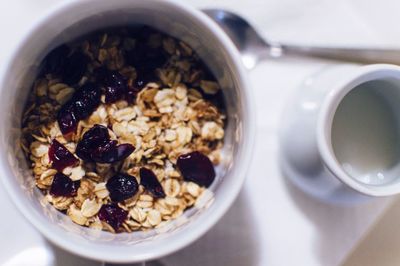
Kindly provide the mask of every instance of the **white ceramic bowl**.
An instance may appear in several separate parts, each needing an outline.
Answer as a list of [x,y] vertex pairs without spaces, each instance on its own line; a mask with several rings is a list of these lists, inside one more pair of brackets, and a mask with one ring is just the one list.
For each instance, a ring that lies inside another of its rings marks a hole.
[[[251,158],[252,142],[254,138],[254,103],[250,98],[249,84],[238,53],[226,35],[207,17],[199,11],[173,1],[142,0],[78,0],[63,3],[45,16],[28,31],[11,55],[3,73],[0,73],[1,94],[0,117],[2,124],[0,131],[0,170],[2,183],[14,203],[24,216],[48,239],[55,244],[73,253],[93,259],[116,262],[133,262],[153,259],[173,252],[187,245],[198,238],[217,222],[231,205],[239,192],[246,175],[246,169]],[[147,24],[187,42],[200,56],[211,69],[223,87],[227,108],[227,120],[226,137],[223,152],[223,163],[217,168],[217,178],[211,188],[215,195],[199,209],[194,208],[176,220],[159,230],[119,234],[115,235],[82,227],[73,223],[70,219],[43,201],[43,196],[35,186],[32,175],[17,143],[20,136],[20,121],[23,107],[41,61],[50,50],[60,44],[95,30],[113,26],[125,26],[136,23]]]

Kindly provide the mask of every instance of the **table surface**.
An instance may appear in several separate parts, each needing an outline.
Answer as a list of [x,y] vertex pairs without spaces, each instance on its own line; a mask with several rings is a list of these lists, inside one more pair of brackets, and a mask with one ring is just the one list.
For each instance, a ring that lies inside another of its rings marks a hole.
[[[328,205],[309,197],[288,183],[281,173],[277,159],[278,147],[278,131],[281,113],[288,98],[305,78],[332,62],[317,60],[291,58],[265,62],[249,73],[254,91],[258,113],[257,122],[257,137],[253,160],[243,190],[232,207],[216,226],[199,240],[182,250],[160,260],[165,265],[216,265],[339,265],[391,203],[393,199],[377,199],[362,205],[350,207]],[[246,1],[220,0],[185,0],[198,8],[211,7],[220,7],[227,8],[243,15],[261,31],[269,39],[308,44],[333,45],[379,45],[396,46],[400,41],[400,27],[394,27],[400,3],[393,0],[370,1],[354,0],[323,1],[319,0],[251,0]],[[100,263],[79,258],[54,247],[43,239],[17,211],[0,188],[0,213],[9,218],[0,221],[0,265],[32,265],[32,260],[37,265],[98,265]],[[0,44],[0,68],[4,67],[3,60],[30,24],[49,8],[61,1],[55,0],[15,0],[0,2],[0,10],[4,11],[0,19],[0,32],[3,40]]]

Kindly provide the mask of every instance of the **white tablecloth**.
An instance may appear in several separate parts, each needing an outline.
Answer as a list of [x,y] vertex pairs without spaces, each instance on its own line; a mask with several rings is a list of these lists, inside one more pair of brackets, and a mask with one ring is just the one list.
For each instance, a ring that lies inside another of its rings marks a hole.
[[[281,174],[276,156],[278,151],[277,134],[281,112],[288,98],[305,78],[324,66],[327,62],[314,60],[284,59],[284,60],[264,62],[249,74],[253,85],[258,113],[257,143],[254,158],[243,190],[236,202],[220,222],[202,238],[191,246],[160,260],[165,266],[180,265],[234,265],[278,265],[339,265],[390,203],[391,199],[379,199],[360,206],[344,207],[327,205],[309,197],[289,184]],[[400,5],[394,0],[372,1],[350,0],[325,1],[319,0],[249,0],[245,1],[219,0],[185,0],[198,7],[223,7],[240,13],[253,23],[269,39],[311,44],[376,45],[393,45],[400,44],[400,29],[397,25],[397,15]],[[2,216],[0,223],[0,264],[10,265],[10,262],[24,258],[24,254],[32,252],[37,259],[29,258],[38,265],[98,265],[98,263],[85,260],[66,253],[49,245],[18,213],[0,188],[0,212]],[[23,31],[48,8],[60,1],[53,0],[14,0],[0,2],[1,15],[0,20],[0,67],[4,67],[2,59],[6,57],[9,49],[14,46]]]

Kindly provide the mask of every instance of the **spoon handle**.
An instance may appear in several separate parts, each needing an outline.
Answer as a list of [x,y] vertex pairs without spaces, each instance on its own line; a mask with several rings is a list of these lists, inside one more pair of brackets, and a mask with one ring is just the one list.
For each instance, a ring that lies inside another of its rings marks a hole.
[[302,56],[323,58],[335,60],[348,61],[362,63],[383,63],[400,64],[400,49],[371,48],[358,48],[320,47],[283,44],[278,46],[270,48],[271,50],[280,48],[282,55],[295,55]]

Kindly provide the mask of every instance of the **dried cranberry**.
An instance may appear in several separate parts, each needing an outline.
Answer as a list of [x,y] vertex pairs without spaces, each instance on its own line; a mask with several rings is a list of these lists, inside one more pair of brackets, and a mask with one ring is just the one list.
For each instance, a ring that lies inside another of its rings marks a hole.
[[[118,143],[116,140],[104,140],[104,142],[100,144],[100,145],[96,147],[92,156],[92,158],[96,161],[102,160],[103,156],[104,158],[104,153],[105,153],[111,150],[114,150]],[[99,160],[96,160],[97,159]]]
[[109,140],[109,135],[108,130],[105,126],[99,125],[95,125],[83,135],[82,139],[78,142],[76,149],[76,152],[77,156],[83,160],[88,161],[92,161],[92,156],[95,150]]
[[100,88],[97,84],[93,83],[87,83],[76,91],[70,100],[62,106],[57,116],[57,120],[61,131],[64,135],[74,132],[76,130],[78,121],[86,118],[90,116],[93,112],[100,104],[101,92]]
[[49,158],[52,163],[52,167],[59,171],[61,171],[65,168],[70,166],[74,166],[79,163],[79,160],[66,148],[60,143],[56,140],[54,138],[48,152]]
[[80,51],[76,51],[70,55],[65,61],[63,65],[63,70],[61,76],[64,82],[70,85],[73,85],[79,82],[83,75],[85,74],[88,62],[88,57]]
[[53,179],[53,181],[50,188],[50,194],[54,196],[59,196],[70,197],[75,196],[80,185],[80,181],[73,181],[67,176],[61,173],[56,173]]
[[75,116],[80,120],[85,119],[91,115],[96,109],[100,105],[101,93],[100,87],[94,83],[87,83],[75,92],[71,100],[72,100],[74,104],[74,108]]
[[125,200],[133,196],[137,193],[138,189],[139,186],[135,177],[127,174],[122,173],[118,173],[112,177],[107,181],[106,186],[107,190],[109,191],[111,200],[115,202],[120,202]]
[[134,147],[129,144],[123,144],[117,145],[117,141],[111,140],[108,131],[107,127],[100,125],[95,125],[89,130],[85,133],[80,141],[77,146],[76,151],[79,158],[86,161],[90,161],[100,163],[112,163],[123,160],[127,157],[134,151]]
[[177,161],[177,165],[183,176],[185,180],[194,182],[202,186],[209,187],[215,178],[215,171],[212,163],[209,158],[205,155],[197,151],[179,156]]
[[157,178],[157,177],[152,170],[142,167],[140,170],[140,181],[142,186],[148,191],[156,198],[163,198],[166,196],[162,186],[161,185]]
[[70,49],[65,45],[61,45],[52,50],[46,57],[45,59],[44,68],[45,72],[50,73],[56,75],[60,75],[62,74],[64,65],[67,57],[70,52]]
[[98,147],[95,152],[94,152],[92,157],[93,161],[100,163],[112,163],[123,160],[129,156],[134,150],[135,148],[130,144],[121,144],[117,146],[117,142],[116,141],[110,140],[110,141]]
[[128,212],[119,207],[117,204],[111,203],[112,204],[108,204],[102,205],[102,206],[99,211],[98,216],[100,220],[105,222],[109,224],[113,229],[117,231],[126,219],[128,214]]
[[105,87],[105,102],[108,103],[112,103],[117,101],[123,98],[126,93],[127,89],[127,81],[125,77],[123,75],[116,71],[110,71],[103,68],[102,68],[98,71],[97,75],[99,79]]
[[77,128],[78,120],[75,115],[74,106],[74,102],[70,101],[68,102],[62,106],[57,115],[57,120],[62,134],[66,135],[75,132],[76,128]]

